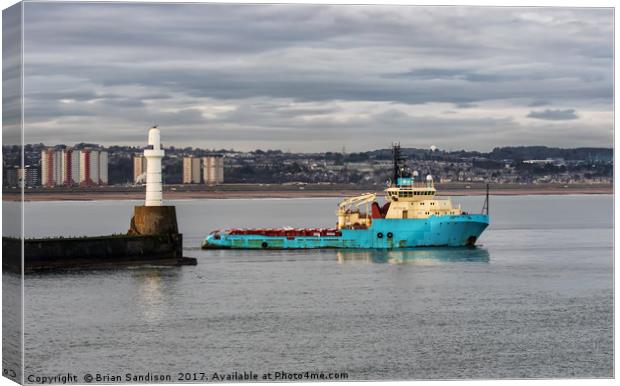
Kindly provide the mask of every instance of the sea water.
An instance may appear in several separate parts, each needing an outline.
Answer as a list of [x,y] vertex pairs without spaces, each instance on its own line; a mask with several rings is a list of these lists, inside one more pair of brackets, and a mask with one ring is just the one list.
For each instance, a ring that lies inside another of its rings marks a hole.
[[[201,239],[212,230],[233,227],[334,227],[337,199],[213,199],[176,201],[179,229],[184,235],[185,255],[198,258],[198,266],[63,272],[26,275],[24,290],[25,377],[73,373],[82,378],[85,374],[115,376],[171,375],[172,381],[201,381],[200,374],[262,374],[278,372],[288,374],[346,374],[349,380],[488,378],[613,377],[613,198],[609,195],[491,197],[491,226],[484,232],[476,249],[428,249],[393,251],[355,250],[262,251],[200,250]],[[92,235],[118,233],[128,230],[132,207],[141,201],[96,201],[92,202],[26,202],[24,226],[28,237]],[[470,212],[480,211],[484,197],[461,197],[454,199]]]

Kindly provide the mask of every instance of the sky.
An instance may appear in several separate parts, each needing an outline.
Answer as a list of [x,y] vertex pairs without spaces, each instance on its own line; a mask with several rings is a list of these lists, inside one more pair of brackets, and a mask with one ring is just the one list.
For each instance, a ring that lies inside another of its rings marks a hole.
[[299,152],[360,151],[389,147],[394,140],[408,147],[488,151],[499,146],[536,145],[567,147],[613,147],[613,10],[608,8],[541,8],[314,5],[218,4],[26,3],[24,10],[24,98],[26,143],[69,144],[84,142],[104,144],[144,145],[148,126],[159,124],[164,145],[236,150],[277,149]]

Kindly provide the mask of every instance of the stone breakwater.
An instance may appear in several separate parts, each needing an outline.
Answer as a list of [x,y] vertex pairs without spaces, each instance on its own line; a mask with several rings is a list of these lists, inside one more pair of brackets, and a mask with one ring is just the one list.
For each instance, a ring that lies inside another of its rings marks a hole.
[[[151,265],[164,266],[195,265],[196,259],[182,256],[182,234],[169,234],[165,235],[119,235],[88,237],[66,238],[24,239],[24,251],[23,268],[25,272],[65,269],[102,269],[122,267]],[[3,269],[20,274],[22,270],[21,245],[22,239],[3,237]]]
[[183,235],[178,232],[175,206],[136,206],[130,222],[130,228],[126,234],[83,237],[57,237],[23,240],[23,260],[22,256],[22,239],[3,237],[3,269],[17,273],[26,272],[65,269],[100,269],[150,265],[163,266],[196,265],[198,261],[194,258],[183,257]]

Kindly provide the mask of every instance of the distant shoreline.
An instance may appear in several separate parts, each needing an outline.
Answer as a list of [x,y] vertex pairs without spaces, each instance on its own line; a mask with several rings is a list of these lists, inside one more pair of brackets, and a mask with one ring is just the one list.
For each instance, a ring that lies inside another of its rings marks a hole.
[[[164,198],[169,200],[192,199],[235,199],[268,198],[309,198],[332,197],[345,197],[358,195],[367,192],[380,192],[385,188],[376,186],[356,189],[351,186],[340,186],[312,184],[302,185],[284,185],[227,184],[218,186],[167,186],[164,192]],[[140,200],[144,198],[144,187],[105,187],[99,189],[95,188],[70,190],[65,188],[53,189],[37,189],[30,191],[26,191],[24,197],[25,201],[83,201],[106,200]],[[613,184],[601,184],[593,185],[579,184],[569,185],[549,184],[511,185],[491,185],[490,192],[493,196],[530,195],[558,195],[581,194],[613,194]],[[476,196],[485,194],[485,184],[437,184],[438,196]],[[3,195],[3,201],[18,201],[22,198],[18,192],[4,190]]]

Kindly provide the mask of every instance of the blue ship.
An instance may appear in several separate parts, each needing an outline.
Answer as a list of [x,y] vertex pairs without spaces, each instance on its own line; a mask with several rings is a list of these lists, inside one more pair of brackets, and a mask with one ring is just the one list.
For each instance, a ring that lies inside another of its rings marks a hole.
[[454,207],[449,199],[435,199],[436,192],[432,176],[428,174],[424,181],[420,181],[416,171],[406,178],[402,174],[406,170],[399,146],[394,145],[394,178],[395,184],[389,183],[385,193],[386,203],[380,206],[375,193],[367,193],[359,196],[348,198],[339,203],[337,211],[338,221],[335,229],[311,228],[300,229],[290,228],[268,229],[232,229],[212,232],[203,240],[202,249],[305,249],[326,248],[349,249],[398,249],[424,247],[473,247],[489,223],[489,206],[488,185],[486,199],[481,214],[470,214],[462,211],[460,206]]

